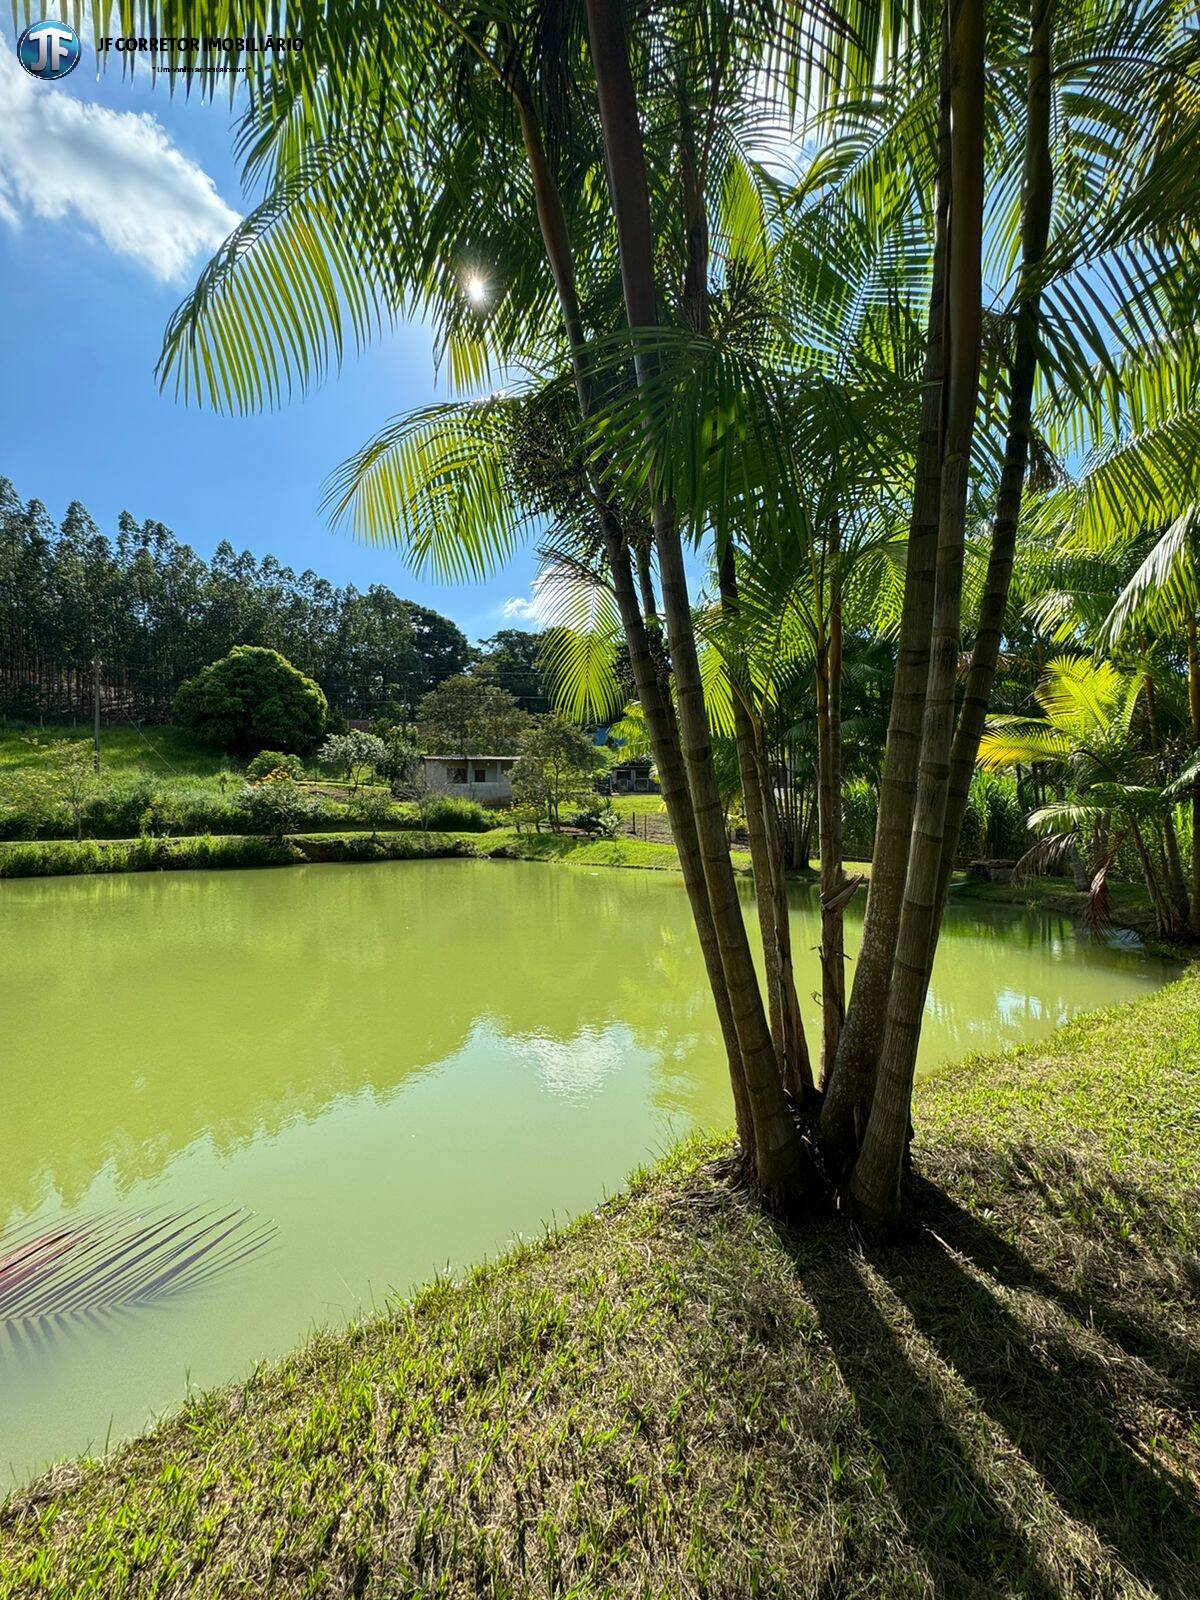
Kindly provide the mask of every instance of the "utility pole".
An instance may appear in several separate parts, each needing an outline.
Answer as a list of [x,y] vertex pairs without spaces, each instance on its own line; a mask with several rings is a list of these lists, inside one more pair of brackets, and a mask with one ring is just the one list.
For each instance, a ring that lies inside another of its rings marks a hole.
[[94,654],[92,663],[93,673],[93,758],[94,770],[98,775],[100,771],[100,711],[101,707],[100,698],[99,661],[98,655]]

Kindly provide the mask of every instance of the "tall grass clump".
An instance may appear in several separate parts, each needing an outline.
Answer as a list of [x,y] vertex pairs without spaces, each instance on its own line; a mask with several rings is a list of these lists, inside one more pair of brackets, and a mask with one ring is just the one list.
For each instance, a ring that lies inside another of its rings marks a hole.
[[[959,866],[980,858],[1019,858],[1029,847],[1031,840],[1014,779],[1006,774],[978,772],[973,777],[956,856]],[[848,860],[869,860],[873,854],[878,802],[876,785],[866,779],[858,778],[846,782],[843,792],[844,853]]]
[[496,815],[478,803],[466,799],[450,796],[438,796],[425,803],[421,808],[420,824],[428,831],[473,832],[485,832],[495,825]]
[[19,843],[0,851],[0,879],[213,868],[231,868],[288,865],[302,858],[288,841],[259,837],[202,836],[162,839],[145,836],[126,840],[60,840]]

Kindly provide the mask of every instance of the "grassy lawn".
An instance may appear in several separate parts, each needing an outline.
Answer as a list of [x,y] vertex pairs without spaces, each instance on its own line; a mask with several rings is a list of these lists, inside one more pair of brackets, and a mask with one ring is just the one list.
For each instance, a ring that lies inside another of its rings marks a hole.
[[505,828],[495,830],[478,838],[480,853],[495,857],[552,862],[574,866],[646,868],[664,870],[679,870],[678,856],[674,846],[622,836],[612,839],[590,839],[579,835],[542,833]]
[[610,797],[612,808],[622,817],[665,814],[665,804],[660,795],[647,794],[643,795],[615,795]]
[[[134,778],[203,777],[237,765],[230,758],[195,739],[177,726],[156,726],[141,728],[121,726],[101,729],[101,770],[104,775]],[[29,741],[33,737],[44,743],[56,740],[92,740],[91,724],[74,726],[58,725],[20,731],[0,730],[0,775],[38,766],[41,758]]]
[[924,1226],[903,1250],[867,1247],[835,1216],[791,1232],[764,1218],[737,1184],[723,1142],[689,1143],[575,1226],[262,1369],[246,1384],[193,1399],[174,1420],[102,1461],[65,1466],[13,1499],[0,1515],[0,1594],[7,1596],[547,1596],[996,1597],[1188,1597],[1200,1592],[1200,1335],[1195,1254],[1200,1238],[1194,1183],[1200,1171],[1200,971],[1124,1010],[1078,1020],[1041,1046],[945,1072],[920,1090],[916,1185]]
[[[494,856],[553,862],[573,866],[603,866],[679,870],[678,856],[674,846],[621,835],[611,840],[592,840],[577,835],[523,832],[505,827],[477,837],[480,853]],[[748,850],[735,848],[731,853],[735,873],[750,875],[751,868]],[[846,875],[870,878],[870,862],[848,861],[844,864]]]

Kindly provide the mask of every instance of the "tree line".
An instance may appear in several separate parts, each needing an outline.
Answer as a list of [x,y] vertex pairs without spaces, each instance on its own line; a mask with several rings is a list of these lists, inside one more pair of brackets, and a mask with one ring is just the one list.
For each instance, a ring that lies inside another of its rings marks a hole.
[[471,670],[490,677],[533,714],[548,709],[534,634],[505,629],[474,648],[453,621],[380,585],[339,587],[309,569],[299,574],[270,555],[260,560],[222,540],[207,562],[161,523],[121,513],[114,538],[103,533],[77,500],[57,525],[37,499],[22,503],[9,479],[0,478],[0,716],[24,721],[89,719],[93,709],[93,662],[97,663],[103,714],[107,720],[165,720],[181,683],[240,644],[275,649],[321,686],[331,706],[348,718],[370,717],[382,709],[410,718],[421,698],[444,679]]

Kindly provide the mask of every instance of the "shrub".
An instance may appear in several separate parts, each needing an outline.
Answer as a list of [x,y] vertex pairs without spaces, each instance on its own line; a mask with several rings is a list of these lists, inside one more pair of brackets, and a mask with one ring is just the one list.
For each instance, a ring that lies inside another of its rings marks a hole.
[[378,789],[368,789],[362,791],[351,799],[349,810],[351,816],[356,822],[371,827],[373,837],[377,834],[380,827],[385,826],[392,821],[392,802],[389,794]]
[[485,832],[492,826],[492,820],[485,808],[475,802],[453,796],[431,796],[421,805],[421,823],[426,830],[447,831]]
[[[1024,853],[1032,842],[1017,795],[1015,783],[1008,775],[977,772],[973,777],[956,856],[957,863],[961,865],[979,857],[1014,858]],[[851,779],[843,788],[844,856],[850,860],[869,859],[873,851],[877,812],[877,793],[874,785],[863,779]]]
[[208,666],[181,686],[174,701],[175,713],[184,726],[222,748],[240,753],[273,748],[288,752],[311,751],[325,730],[329,713],[323,690],[276,651],[252,646],[236,646],[227,656]]
[[1017,795],[1015,781],[1010,775],[979,771],[973,776],[960,838],[958,860],[965,863],[973,859],[1019,858],[1034,841],[1027,831],[1025,816]]
[[620,829],[621,819],[619,813],[610,804],[606,806],[597,804],[576,813],[570,818],[570,825],[592,836],[603,838],[615,838]]
[[849,780],[843,787],[842,803],[843,825],[843,853],[847,860],[869,860],[873,853],[878,803],[875,785],[860,778]]
[[109,781],[85,808],[85,832],[92,836],[117,837],[138,834],[152,836],[239,832],[243,823],[230,797],[209,779],[167,779],[156,781],[142,779],[134,782]]
[[272,773],[280,772],[298,782],[304,778],[304,765],[296,754],[270,750],[262,750],[247,765],[246,776],[249,781],[253,782],[262,780]]
[[0,793],[0,837],[7,839],[34,839],[46,833],[65,833],[69,826],[69,813],[48,773],[34,769],[17,770],[7,778]]
[[[142,835],[151,837],[243,833],[247,827],[247,813],[238,802],[245,780],[220,775],[216,778],[166,778],[159,780],[112,778],[102,780],[82,806],[83,836],[109,839]],[[48,808],[33,803],[37,792],[23,784],[10,783],[3,786],[4,805],[0,806],[0,840],[63,838],[76,832],[69,807],[57,801]],[[301,794],[307,824],[331,825],[344,821],[348,809],[338,800]],[[411,810],[406,825],[416,825]]]
[[236,805],[246,824],[246,832],[282,839],[285,834],[296,829],[313,814],[307,797],[292,778],[283,775],[278,777],[272,776],[257,784],[247,783],[237,798]]
[[0,878],[17,878],[199,868],[244,867],[286,865],[299,858],[295,849],[285,842],[260,837],[228,838],[201,836],[187,839],[156,839],[144,838],[106,842],[65,840],[19,845],[0,853]]

